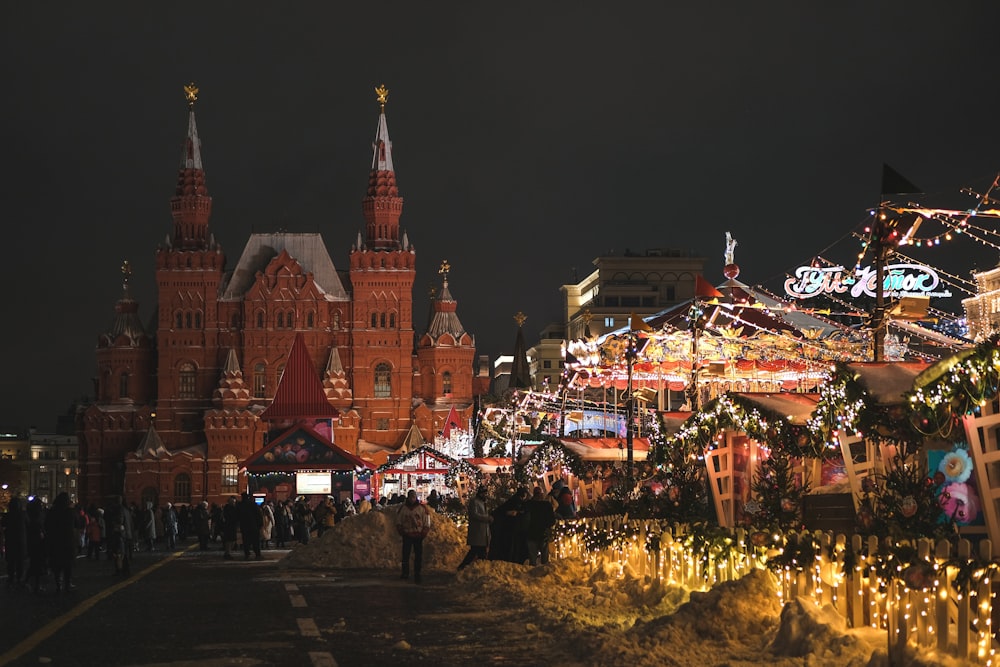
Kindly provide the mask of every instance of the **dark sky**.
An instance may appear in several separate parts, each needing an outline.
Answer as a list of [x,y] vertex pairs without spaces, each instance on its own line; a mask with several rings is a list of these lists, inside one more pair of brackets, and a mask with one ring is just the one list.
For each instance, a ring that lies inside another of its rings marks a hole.
[[[250,231],[320,231],[338,268],[346,268],[349,249],[364,223],[361,211],[378,111],[372,87],[383,82],[390,90],[387,114],[399,187],[405,201],[402,223],[418,253],[417,327],[423,326],[427,291],[443,258],[452,263],[450,288],[482,354],[509,353],[517,331],[512,315],[524,310],[529,345],[545,324],[559,318],[560,286],[591,271],[593,258],[612,249],[686,248],[707,257],[706,278],[720,283],[726,230],[735,237],[742,280],[778,291],[784,274],[818,254],[851,265],[860,247],[848,238],[878,201],[883,161],[925,189],[929,201],[988,184],[1000,169],[1000,4],[993,2],[748,2],[310,3],[42,3],[21,1],[0,7],[0,70],[3,74],[2,132],[6,381],[0,394],[0,429],[51,428],[75,398],[91,393],[97,336],[111,324],[123,258],[134,265],[133,289],[145,321],[153,314],[153,251],[172,229],[169,209],[187,117],[181,85],[193,80],[202,90],[196,109],[213,212],[211,227],[233,266]],[[995,248],[956,244],[930,260],[959,275],[997,263]]]

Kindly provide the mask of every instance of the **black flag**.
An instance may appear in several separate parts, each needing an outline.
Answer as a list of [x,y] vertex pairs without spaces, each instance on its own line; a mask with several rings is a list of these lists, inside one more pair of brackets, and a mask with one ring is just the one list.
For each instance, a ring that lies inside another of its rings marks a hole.
[[922,189],[915,185],[887,164],[883,163],[883,167],[881,191],[881,195],[900,194],[919,194],[923,193]]

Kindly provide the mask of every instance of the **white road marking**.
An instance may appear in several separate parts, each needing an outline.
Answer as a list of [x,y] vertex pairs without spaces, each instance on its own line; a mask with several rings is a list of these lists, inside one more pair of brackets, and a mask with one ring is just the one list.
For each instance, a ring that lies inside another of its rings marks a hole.
[[297,591],[299,590],[297,584],[291,583],[287,583],[289,584],[285,584],[285,590],[289,592]]
[[314,619],[310,618],[296,618],[300,632],[303,637],[320,637],[320,633],[318,628]]
[[310,652],[309,655],[313,667],[338,667],[338,665],[332,654],[324,652]]
[[302,608],[307,607],[307,603],[303,595],[290,595],[289,598],[290,598],[291,606],[294,608]]

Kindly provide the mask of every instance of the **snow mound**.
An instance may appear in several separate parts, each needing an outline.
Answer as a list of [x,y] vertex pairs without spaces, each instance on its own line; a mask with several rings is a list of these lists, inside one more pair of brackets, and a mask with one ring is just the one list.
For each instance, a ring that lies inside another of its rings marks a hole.
[[[402,540],[395,528],[395,508],[348,516],[333,527],[326,530],[322,537],[313,539],[307,544],[296,545],[277,565],[283,568],[353,569],[358,568],[398,569],[400,565]],[[431,529],[424,541],[423,566],[425,570],[441,570],[454,571],[466,553],[465,532],[459,529],[453,521],[445,516],[436,514],[429,508],[432,514]]]

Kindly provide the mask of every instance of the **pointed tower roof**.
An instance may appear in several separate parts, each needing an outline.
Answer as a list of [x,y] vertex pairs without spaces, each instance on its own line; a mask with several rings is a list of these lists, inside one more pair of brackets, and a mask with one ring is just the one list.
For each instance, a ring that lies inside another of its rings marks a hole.
[[442,288],[436,299],[432,300],[432,310],[433,314],[428,326],[428,335],[435,339],[445,334],[451,335],[458,342],[466,332],[457,315],[457,302],[452,298],[448,285],[448,274],[450,270],[450,264],[445,259],[438,271],[443,277]]
[[141,441],[134,455],[139,458],[149,458],[160,459],[170,456],[170,452],[166,448],[154,426],[150,425],[149,429]]
[[220,379],[219,384],[213,393],[213,404],[227,410],[244,408],[248,406],[252,398],[239,365],[235,349],[230,347]]
[[531,389],[530,371],[527,356],[527,349],[523,334],[523,324],[527,319],[525,315],[520,311],[513,317],[518,324],[517,334],[514,348],[509,387],[515,389]]
[[202,161],[201,144],[198,134],[194,111],[194,106],[199,90],[192,82],[183,88],[189,109],[188,129],[183,146],[175,195],[171,200],[171,209],[174,222],[173,247],[185,250],[201,250],[208,249],[211,241],[208,231],[208,224],[211,212],[211,199],[208,195]]
[[121,269],[123,275],[122,290],[122,296],[115,304],[115,315],[109,331],[102,338],[102,346],[115,346],[121,343],[129,347],[135,347],[149,340],[138,314],[139,304],[130,296],[129,283],[132,272],[129,260],[124,260]]
[[363,202],[363,210],[366,220],[367,247],[376,250],[399,250],[401,246],[400,242],[399,219],[402,209],[403,201],[398,192],[392,157],[392,146],[389,136],[384,110],[389,91],[382,85],[375,89],[380,107],[380,111],[375,139],[373,143],[373,154],[367,194]]
[[338,410],[329,403],[322,383],[310,357],[302,333],[297,333],[288,356],[284,371],[277,387],[273,401],[260,415],[260,419],[266,421],[279,421],[288,419],[335,418],[339,416]]
[[353,402],[353,393],[343,368],[338,350],[334,345],[330,352],[322,383],[327,400],[338,409],[348,408]]

